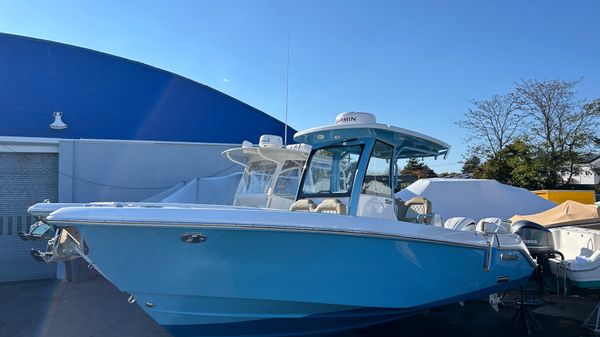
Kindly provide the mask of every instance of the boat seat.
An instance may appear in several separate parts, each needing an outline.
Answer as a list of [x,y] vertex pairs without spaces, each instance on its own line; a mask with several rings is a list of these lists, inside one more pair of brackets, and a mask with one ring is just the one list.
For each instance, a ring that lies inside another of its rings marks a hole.
[[316,211],[316,212],[321,213],[336,214],[345,215],[346,213],[346,207],[341,201],[337,199],[329,198],[330,199],[325,199],[317,206]]
[[432,207],[431,203],[428,199],[421,197],[415,197],[405,202],[405,213],[398,213],[398,220],[402,221],[411,222],[422,222],[427,223],[431,221],[431,218],[423,215],[430,215],[432,211]]
[[290,207],[290,211],[303,212],[315,212],[317,207],[314,202],[310,199],[300,199],[293,203]]
[[454,217],[447,219],[444,224],[444,228],[459,230],[470,231],[475,231],[476,224],[475,220],[467,217]]
[[580,252],[579,256],[591,257],[591,256],[597,252],[598,251],[595,251],[586,247],[582,247],[581,249],[580,247]]

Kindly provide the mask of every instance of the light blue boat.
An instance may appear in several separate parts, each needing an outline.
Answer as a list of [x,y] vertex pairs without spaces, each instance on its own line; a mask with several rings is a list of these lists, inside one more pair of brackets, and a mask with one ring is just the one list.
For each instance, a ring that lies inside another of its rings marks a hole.
[[311,129],[297,133],[294,140],[313,146],[302,177],[296,201],[289,211],[249,207],[198,205],[194,207],[160,206],[96,206],[62,208],[49,215],[46,221],[60,228],[58,243],[76,251],[121,290],[130,294],[152,318],[176,336],[288,336],[344,330],[394,320],[438,306],[482,297],[526,284],[535,265],[518,235],[460,231],[433,226],[435,217],[425,213],[418,214],[418,207],[405,211],[393,195],[399,168],[395,165],[398,158],[444,156],[450,148],[447,144],[416,132],[376,123],[374,115],[363,113],[340,114],[335,125]]

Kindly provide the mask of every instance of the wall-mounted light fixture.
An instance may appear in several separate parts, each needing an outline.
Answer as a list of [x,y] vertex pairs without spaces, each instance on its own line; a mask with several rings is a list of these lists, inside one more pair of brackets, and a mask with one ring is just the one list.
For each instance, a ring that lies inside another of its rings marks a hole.
[[63,113],[61,112],[53,112],[54,121],[48,126],[52,129],[59,130],[65,129],[69,126],[63,122],[62,119]]

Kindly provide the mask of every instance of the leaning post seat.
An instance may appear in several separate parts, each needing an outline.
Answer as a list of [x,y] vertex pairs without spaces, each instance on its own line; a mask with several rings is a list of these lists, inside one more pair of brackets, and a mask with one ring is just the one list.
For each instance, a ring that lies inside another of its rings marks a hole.
[[316,207],[316,212],[321,213],[338,214],[343,215],[347,214],[346,211],[346,207],[340,200],[332,198],[327,198],[329,199],[325,199]]
[[432,209],[432,205],[430,201],[426,198],[422,197],[414,197],[405,202],[406,210],[403,216],[399,212],[398,217],[399,221],[414,222],[425,221],[423,222],[428,223],[432,220],[426,216],[431,215]]
[[293,203],[290,207],[290,211],[303,212],[316,212],[317,207],[314,202],[310,199],[300,199]]

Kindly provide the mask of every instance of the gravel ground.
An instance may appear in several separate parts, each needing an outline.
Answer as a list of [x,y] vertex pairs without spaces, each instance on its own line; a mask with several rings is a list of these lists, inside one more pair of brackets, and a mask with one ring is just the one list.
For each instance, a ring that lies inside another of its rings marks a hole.
[[[0,337],[170,337],[171,335],[159,326],[136,305],[127,304],[127,295],[118,291],[114,286],[100,276],[87,281],[78,283],[67,283],[55,280],[36,281],[0,284]],[[343,337],[374,336],[380,337],[445,336],[522,336],[515,323],[509,321],[515,312],[514,308],[505,308],[495,313],[487,303],[476,301],[462,307],[457,304],[436,309],[426,314],[405,319],[368,329],[345,333]],[[589,332],[581,328],[581,323],[594,305],[588,301],[581,305],[571,306],[563,304],[546,306],[537,310],[545,314],[536,314],[536,318],[542,324],[544,331],[533,331],[532,336],[566,337],[575,336],[590,336]]]

